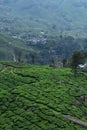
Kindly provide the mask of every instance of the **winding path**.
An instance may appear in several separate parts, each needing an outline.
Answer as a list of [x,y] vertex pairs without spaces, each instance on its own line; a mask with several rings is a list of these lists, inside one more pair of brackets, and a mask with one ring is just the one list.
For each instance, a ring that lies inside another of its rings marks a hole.
[[76,119],[73,117],[69,115],[64,115],[62,116],[74,123],[80,126],[87,128],[87,123],[80,120]]

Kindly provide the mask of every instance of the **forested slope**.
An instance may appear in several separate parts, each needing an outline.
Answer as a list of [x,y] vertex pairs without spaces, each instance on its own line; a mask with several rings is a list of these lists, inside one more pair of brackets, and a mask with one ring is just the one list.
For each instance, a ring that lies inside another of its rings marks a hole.
[[[14,38],[10,36],[6,35],[4,35],[0,33],[0,60],[6,61],[4,60],[10,61],[8,60],[12,61],[14,60],[13,56],[17,57],[18,56],[18,52],[21,52],[21,59],[24,63],[25,62],[31,63],[32,57],[31,59],[31,55],[33,55],[35,60],[35,64],[51,64],[52,58],[59,57],[62,61],[64,58],[69,59],[70,59],[73,52],[78,50],[85,51],[86,53],[87,49],[87,39],[85,38],[78,38],[78,39],[71,36],[61,36],[63,35],[57,36],[41,36],[43,37],[37,36],[38,37],[33,36],[23,39],[24,38],[17,39],[19,38]],[[39,42],[38,40],[39,38]]]
[[37,0],[1,0],[0,3],[0,9],[2,13],[0,15],[0,24],[1,30],[8,32],[21,32],[21,34],[23,30],[31,30],[32,32],[35,31],[37,32],[38,31],[40,32],[42,30],[47,31],[53,34],[53,32],[57,33],[62,31],[63,32],[70,33],[74,35],[78,34],[80,36],[85,34],[86,36],[87,30],[86,24],[87,22],[87,1],[85,0],[72,0],[74,1],[68,0],[43,0],[45,1],[40,0],[36,1]]

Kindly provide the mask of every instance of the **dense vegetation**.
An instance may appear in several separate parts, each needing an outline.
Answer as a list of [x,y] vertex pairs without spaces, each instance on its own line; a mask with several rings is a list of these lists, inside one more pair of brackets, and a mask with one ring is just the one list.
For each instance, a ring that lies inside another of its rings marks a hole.
[[85,95],[86,97],[87,93],[87,74],[82,72],[78,73],[78,75],[76,79],[73,75],[73,74],[69,68],[56,68],[54,69],[47,66],[41,66],[43,67],[31,65],[8,63],[1,63],[0,68],[0,130],[32,130],[82,130],[86,130],[87,129],[75,124],[74,124],[64,117],[63,115],[69,115],[81,120],[85,122],[87,122],[87,104],[86,100],[82,100],[81,97]]

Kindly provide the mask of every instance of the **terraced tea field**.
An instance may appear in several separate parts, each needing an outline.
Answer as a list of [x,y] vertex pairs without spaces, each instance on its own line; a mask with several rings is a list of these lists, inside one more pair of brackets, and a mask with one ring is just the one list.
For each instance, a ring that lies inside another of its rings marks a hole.
[[83,125],[83,126],[75,122],[71,121],[67,118],[65,117],[72,117],[85,123],[87,122],[87,74],[82,72],[78,75],[76,79],[73,75],[73,74],[69,68],[64,68],[60,69],[56,68],[54,69],[47,66],[22,65],[18,64],[9,63],[5,66],[0,66],[0,130],[87,130],[86,126]]

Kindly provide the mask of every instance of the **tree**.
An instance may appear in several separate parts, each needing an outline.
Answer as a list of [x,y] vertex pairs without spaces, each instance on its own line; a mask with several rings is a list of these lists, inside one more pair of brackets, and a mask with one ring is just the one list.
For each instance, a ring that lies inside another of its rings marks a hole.
[[20,63],[22,60],[22,51],[20,49],[16,48],[15,47],[13,57],[14,61]]
[[75,51],[72,56],[70,65],[75,75],[77,73],[78,65],[80,64],[84,64],[85,60],[85,56],[84,52],[79,51]]
[[32,64],[35,64],[35,55],[34,54],[30,54]]

